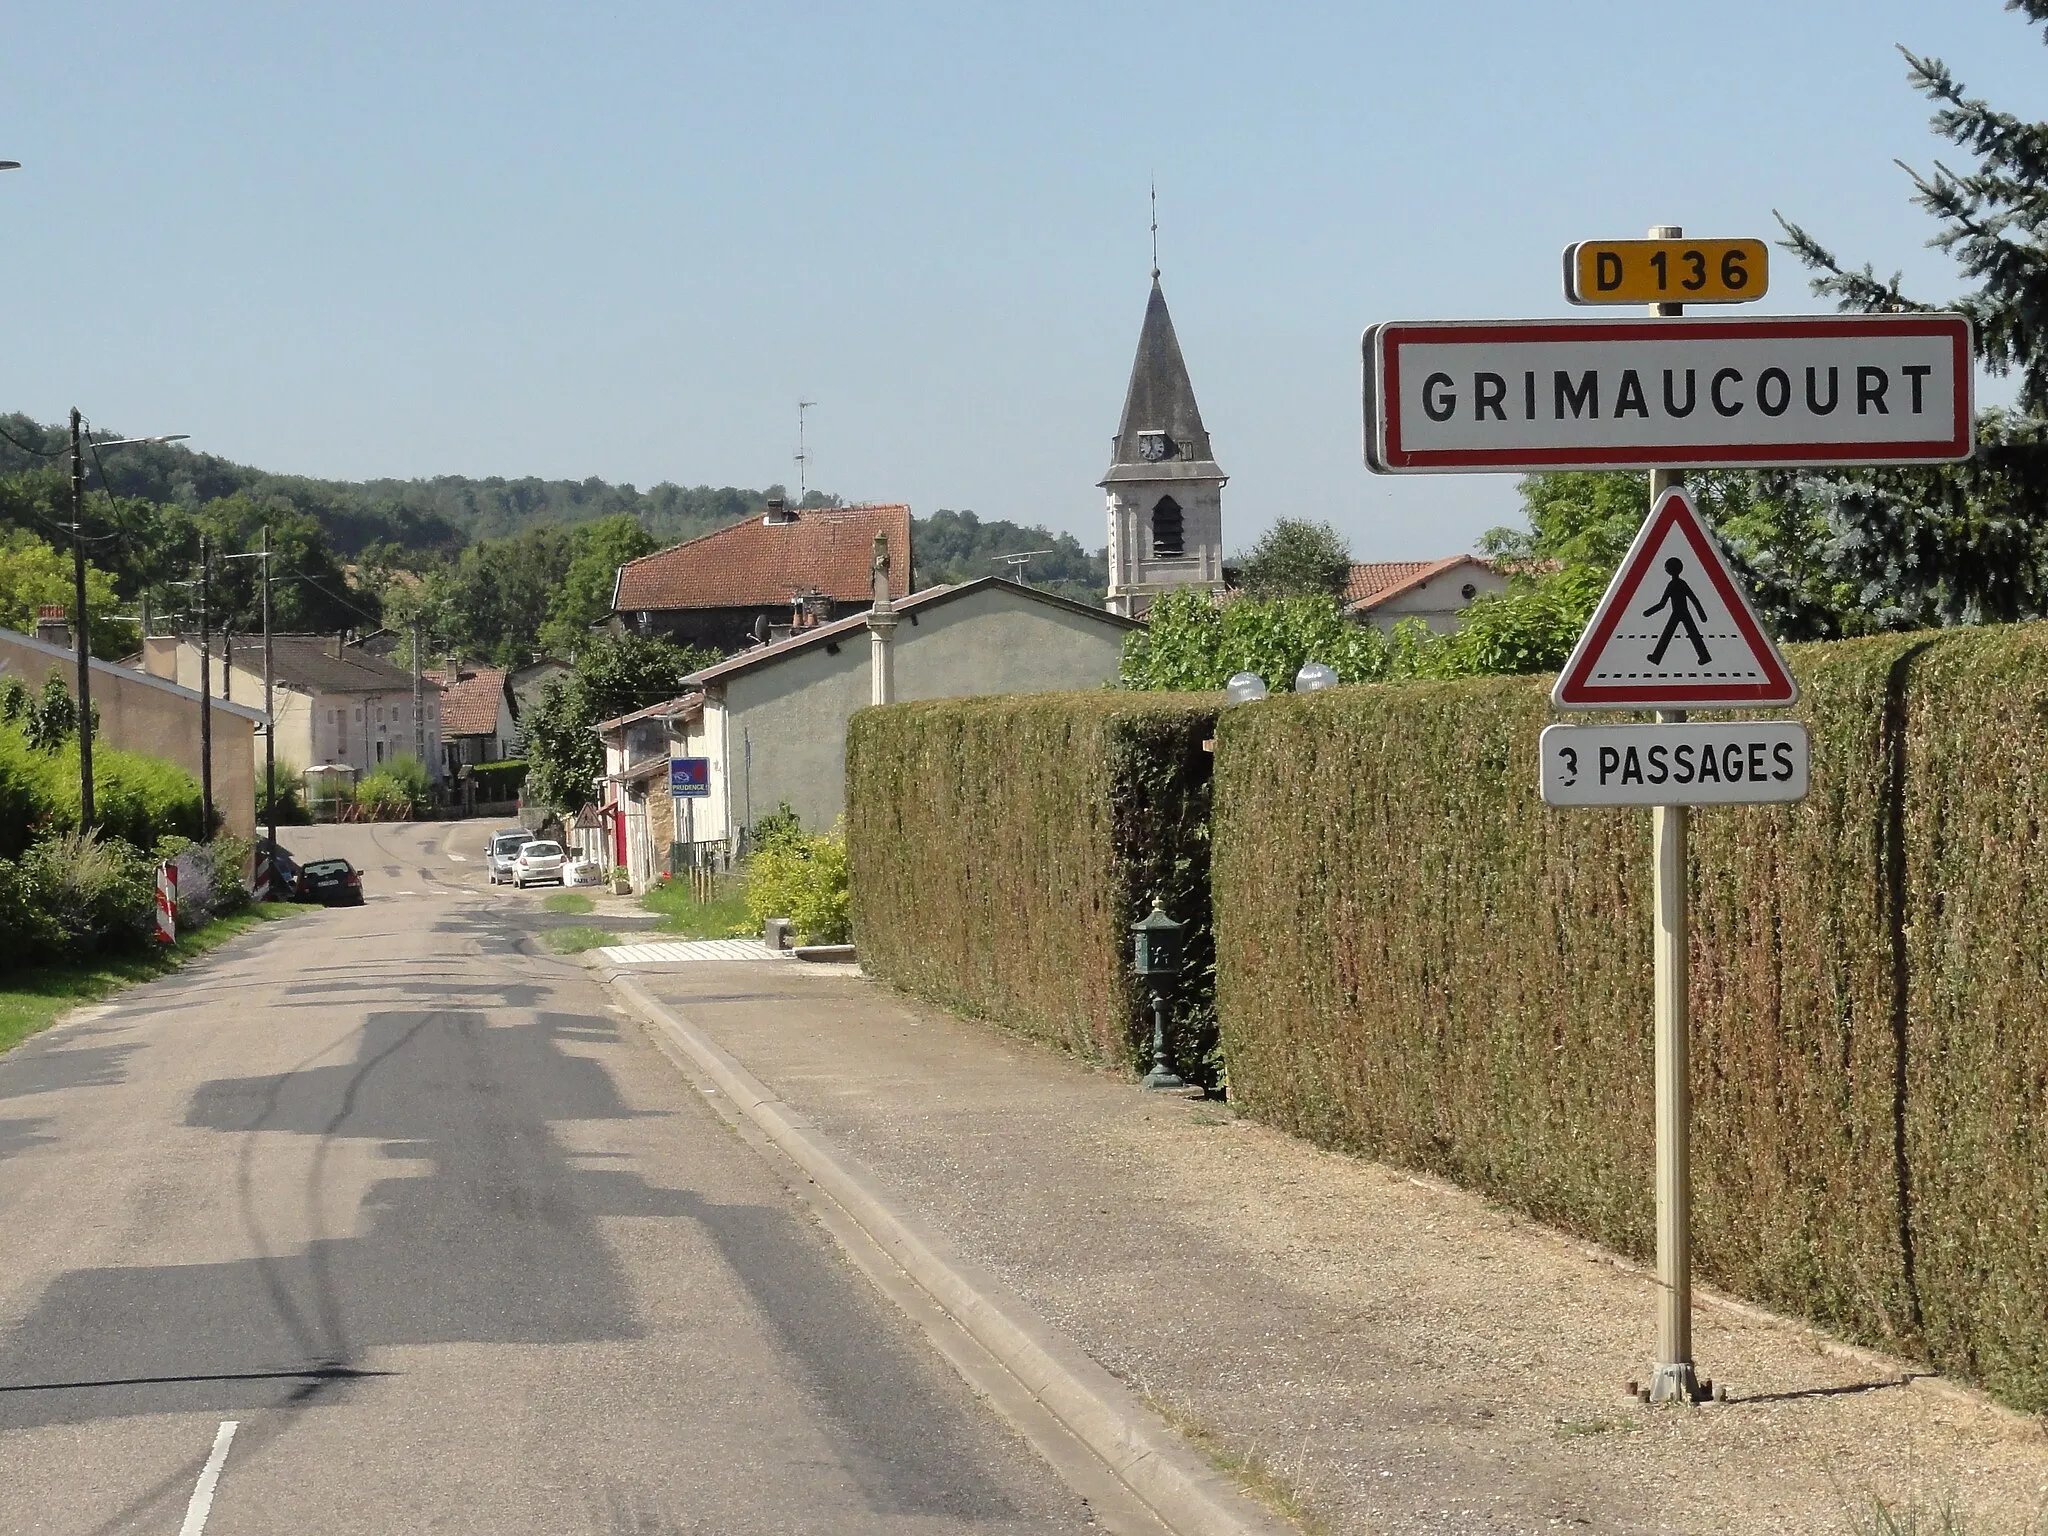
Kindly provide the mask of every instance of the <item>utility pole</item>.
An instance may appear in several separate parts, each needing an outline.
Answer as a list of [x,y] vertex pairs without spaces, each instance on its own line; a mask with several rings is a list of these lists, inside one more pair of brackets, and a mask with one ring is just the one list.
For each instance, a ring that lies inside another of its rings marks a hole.
[[273,686],[273,658],[271,604],[271,552],[267,523],[262,530],[262,601],[265,746],[266,834],[270,849],[265,861],[266,867],[274,869],[277,836],[275,733]]
[[90,829],[95,823],[92,708],[83,513],[85,472],[81,436],[82,415],[78,407],[70,410],[71,504],[74,555],[76,687],[80,762],[80,830]]
[[415,745],[415,756],[422,769],[428,772],[430,780],[434,777],[431,766],[427,760],[427,740],[424,714],[423,643],[423,631],[420,617],[416,613],[411,622],[413,710]]
[[201,654],[200,701],[202,804],[202,842],[211,842],[213,833],[213,809],[210,700],[211,694],[211,662],[209,600],[210,563],[204,533],[199,536],[199,611]]

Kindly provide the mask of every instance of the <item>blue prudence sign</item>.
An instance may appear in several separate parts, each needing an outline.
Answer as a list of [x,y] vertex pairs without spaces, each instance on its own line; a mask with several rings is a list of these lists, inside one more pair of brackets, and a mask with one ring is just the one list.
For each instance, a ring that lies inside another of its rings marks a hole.
[[677,798],[706,798],[709,793],[709,759],[702,757],[671,758],[670,767],[670,784],[672,795]]

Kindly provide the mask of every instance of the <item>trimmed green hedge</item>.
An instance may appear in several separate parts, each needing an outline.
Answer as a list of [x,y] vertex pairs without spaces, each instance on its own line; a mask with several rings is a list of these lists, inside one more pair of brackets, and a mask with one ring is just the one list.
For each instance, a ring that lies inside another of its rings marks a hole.
[[933,701],[862,710],[849,723],[847,754],[848,841],[854,938],[865,969],[942,1005],[997,1021],[1100,1062],[1133,1066],[1150,1037],[1149,1015],[1129,970],[1129,926],[1159,896],[1173,915],[1188,923],[1188,975],[1175,1002],[1182,1070],[1199,1073],[1214,1041],[1207,925],[1209,755],[1202,746],[1215,727],[1217,696],[1101,692]]
[[518,796],[528,773],[529,764],[524,759],[510,759],[501,761],[472,765],[471,777],[476,787],[477,800],[495,802],[512,800]]
[[[1703,1279],[1935,1363],[2035,1412],[2048,1407],[2048,828],[2048,625],[1796,647],[1792,655],[1814,741],[1812,794],[1799,806],[1713,809],[1694,813],[1692,997],[1696,1270]],[[1214,886],[1220,1019],[1232,1097],[1253,1113],[1325,1145],[1430,1170],[1641,1258],[1654,1253],[1648,812],[1548,810],[1536,795],[1536,736],[1551,717],[1544,678],[1332,690],[1230,710],[1218,726]]]

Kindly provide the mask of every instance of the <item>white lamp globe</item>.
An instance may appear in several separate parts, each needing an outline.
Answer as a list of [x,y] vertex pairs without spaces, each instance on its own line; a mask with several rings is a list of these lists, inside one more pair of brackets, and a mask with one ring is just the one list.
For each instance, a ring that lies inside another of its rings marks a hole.
[[1294,682],[1294,688],[1297,693],[1308,693],[1337,686],[1340,680],[1334,669],[1322,663],[1310,661],[1303,665],[1297,673]]
[[1225,685],[1226,704],[1241,704],[1268,698],[1268,687],[1261,677],[1252,672],[1240,672],[1231,676]]

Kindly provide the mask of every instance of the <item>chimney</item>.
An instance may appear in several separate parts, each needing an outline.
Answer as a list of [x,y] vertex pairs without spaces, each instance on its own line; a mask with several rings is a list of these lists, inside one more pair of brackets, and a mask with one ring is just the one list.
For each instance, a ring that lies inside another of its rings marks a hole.
[[35,636],[40,641],[66,649],[71,649],[72,639],[66,617],[66,609],[61,605],[43,605],[38,608],[36,621]]
[[771,525],[786,524],[797,520],[789,511],[785,497],[778,496],[766,498],[764,522]]

